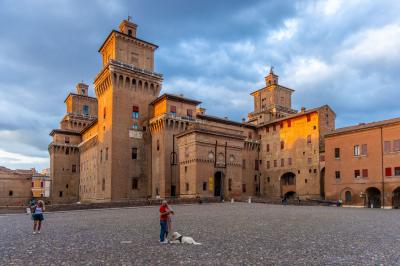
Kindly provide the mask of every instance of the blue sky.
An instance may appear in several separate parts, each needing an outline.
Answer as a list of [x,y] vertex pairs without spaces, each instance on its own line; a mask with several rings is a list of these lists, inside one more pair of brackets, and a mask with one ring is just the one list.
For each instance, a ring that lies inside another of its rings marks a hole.
[[284,1],[244,1],[240,0],[220,1],[213,0],[191,1],[178,0],[166,1],[96,1],[60,0],[14,1],[0,0],[0,165],[11,168],[48,167],[49,163],[47,146],[50,141],[49,132],[58,127],[61,118],[65,112],[64,100],[69,91],[73,91],[76,83],[82,80],[89,84],[93,93],[93,79],[101,66],[100,55],[96,52],[112,28],[117,28],[120,21],[130,15],[138,26],[138,37],[159,45],[156,55],[156,71],[164,75],[163,92],[182,93],[186,96],[203,101],[202,107],[207,108],[207,113],[239,120],[252,110],[252,99],[249,93],[262,87],[266,73],[272,64],[279,77],[281,84],[294,89],[293,107],[299,109],[302,105],[308,108],[329,104],[337,114],[337,127],[363,122],[375,121],[399,116],[400,80],[400,2],[395,0],[374,1],[370,0]]

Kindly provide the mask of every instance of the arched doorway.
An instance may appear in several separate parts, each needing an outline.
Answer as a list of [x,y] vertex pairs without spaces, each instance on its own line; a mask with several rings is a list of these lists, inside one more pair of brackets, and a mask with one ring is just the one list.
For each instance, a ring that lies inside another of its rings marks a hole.
[[374,187],[371,187],[366,190],[366,199],[367,207],[370,208],[380,208],[381,206],[381,194],[380,190]]
[[285,193],[284,197],[289,200],[294,200],[296,197],[296,192],[292,191],[288,191],[290,192]]
[[400,187],[398,187],[393,191],[392,198],[392,205],[394,209],[399,209],[400,207]]
[[223,198],[223,182],[224,176],[222,172],[220,171],[219,171],[214,174],[214,195],[215,197],[219,197]]
[[325,179],[325,167],[323,168],[322,169],[320,173],[320,195],[322,199],[325,199],[325,191],[324,187]]

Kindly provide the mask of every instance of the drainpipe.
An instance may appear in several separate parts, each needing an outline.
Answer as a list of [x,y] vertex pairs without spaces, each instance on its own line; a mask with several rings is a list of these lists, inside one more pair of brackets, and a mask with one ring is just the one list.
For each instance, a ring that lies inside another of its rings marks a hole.
[[381,160],[382,178],[382,204],[383,210],[385,207],[385,194],[384,177],[384,168],[383,151],[383,127],[380,127],[381,135]]

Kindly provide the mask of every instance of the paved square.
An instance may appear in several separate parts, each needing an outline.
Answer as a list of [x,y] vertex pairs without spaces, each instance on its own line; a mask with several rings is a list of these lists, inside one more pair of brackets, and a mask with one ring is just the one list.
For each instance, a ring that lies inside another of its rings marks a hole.
[[0,265],[128,265],[256,265],[340,265],[400,265],[400,210],[353,209],[349,208],[289,206],[237,203],[220,204],[184,205],[173,206],[176,213],[173,221],[175,230],[192,237],[203,245],[199,246],[176,244],[161,245],[158,241],[159,230],[158,207],[146,207],[46,213],[42,235],[32,235],[32,222],[28,215],[0,215]]

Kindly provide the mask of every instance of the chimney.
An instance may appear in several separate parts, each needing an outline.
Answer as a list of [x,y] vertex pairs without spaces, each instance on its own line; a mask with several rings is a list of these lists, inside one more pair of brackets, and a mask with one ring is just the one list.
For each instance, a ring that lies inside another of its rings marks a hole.
[[301,111],[303,114],[306,110],[306,108],[305,107],[301,107]]

